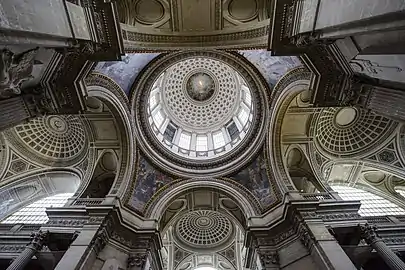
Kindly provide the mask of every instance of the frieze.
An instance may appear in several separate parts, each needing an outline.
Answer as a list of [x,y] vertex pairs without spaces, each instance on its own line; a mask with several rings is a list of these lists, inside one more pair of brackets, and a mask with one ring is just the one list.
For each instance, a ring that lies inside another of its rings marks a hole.
[[328,213],[322,214],[314,212],[300,212],[301,216],[305,219],[321,219],[324,221],[328,221],[345,220],[356,219],[360,219],[361,217],[357,212],[347,213],[348,212],[334,213]]
[[60,227],[81,227],[88,222],[84,219],[50,219],[46,224],[47,226]]
[[26,247],[26,245],[13,245],[9,244],[11,245],[0,245],[0,252],[9,253],[21,253]]
[[106,217],[102,216],[90,216],[92,217],[79,219],[80,218],[62,218],[64,219],[58,218],[51,218],[46,224],[47,226],[60,227],[81,227],[84,225],[88,224],[95,225],[102,224]]
[[256,246],[274,246],[278,245],[286,240],[290,238],[296,234],[296,229],[294,228],[289,228],[289,229],[273,237],[268,237],[258,236],[256,239]]
[[127,38],[128,41],[150,43],[157,43],[161,44],[168,43],[177,43],[184,44],[195,43],[202,44],[200,43],[222,42],[240,40],[252,39],[262,37],[267,37],[269,33],[269,26],[267,25],[262,27],[254,29],[232,33],[223,34],[201,35],[165,35],[141,33],[133,31],[127,30],[122,30]]

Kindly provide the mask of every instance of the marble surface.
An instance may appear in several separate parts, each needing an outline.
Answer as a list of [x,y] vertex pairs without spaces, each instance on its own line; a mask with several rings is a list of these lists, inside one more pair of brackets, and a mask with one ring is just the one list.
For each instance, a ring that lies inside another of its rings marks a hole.
[[316,24],[316,30],[352,22],[365,19],[369,19],[373,17],[379,16],[393,12],[404,11],[405,7],[405,0],[359,0],[355,1],[351,0],[320,0],[320,3],[318,17]]
[[374,78],[403,83],[405,83],[405,55],[359,55],[350,62],[352,69],[356,72]]
[[4,29],[33,32],[50,35],[69,38],[72,36],[65,10],[62,0],[37,0],[33,1],[21,0],[0,0],[0,29]]
[[101,62],[96,66],[95,71],[102,73],[108,76],[121,86],[124,91],[129,95],[131,87],[136,78],[144,67],[154,58],[160,54],[157,53],[139,53],[135,54],[129,54],[122,57],[122,61]]
[[259,70],[271,87],[273,87],[277,82],[285,73],[291,69],[301,65],[299,58],[294,56],[287,56],[279,57],[271,56],[271,52],[266,50],[244,50],[238,52],[257,67],[258,71]]

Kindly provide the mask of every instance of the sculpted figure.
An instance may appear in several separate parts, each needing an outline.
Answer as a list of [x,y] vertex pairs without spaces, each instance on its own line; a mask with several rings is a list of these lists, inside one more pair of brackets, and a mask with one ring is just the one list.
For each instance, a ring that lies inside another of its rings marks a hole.
[[0,98],[7,98],[21,93],[21,87],[22,83],[28,80],[33,78],[32,73],[34,63],[34,59],[38,51],[38,47],[30,50],[23,52],[19,54],[15,54],[9,50],[5,49],[1,50],[0,55]]

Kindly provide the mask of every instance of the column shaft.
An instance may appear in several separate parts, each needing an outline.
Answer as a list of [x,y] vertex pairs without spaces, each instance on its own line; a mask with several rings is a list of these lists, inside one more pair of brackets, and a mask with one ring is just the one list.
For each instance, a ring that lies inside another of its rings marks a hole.
[[28,245],[24,250],[12,263],[7,269],[8,270],[23,270],[28,263],[30,262],[31,258],[35,255],[37,251],[32,245]]
[[378,239],[378,240],[372,243],[371,244],[371,245],[381,257],[389,267],[393,270],[405,270],[405,264],[388,246],[380,239]]

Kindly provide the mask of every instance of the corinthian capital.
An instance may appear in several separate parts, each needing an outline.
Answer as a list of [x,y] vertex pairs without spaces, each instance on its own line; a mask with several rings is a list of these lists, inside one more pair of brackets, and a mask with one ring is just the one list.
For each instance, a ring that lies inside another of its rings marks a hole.
[[43,246],[47,244],[49,237],[49,231],[46,231],[44,232],[40,230],[37,232],[33,232],[31,235],[31,241],[30,245],[34,248],[39,251],[43,248]]
[[367,223],[363,225],[360,225],[360,229],[361,237],[368,243],[366,244],[371,244],[381,239],[376,232],[376,227],[375,225],[371,225]]

